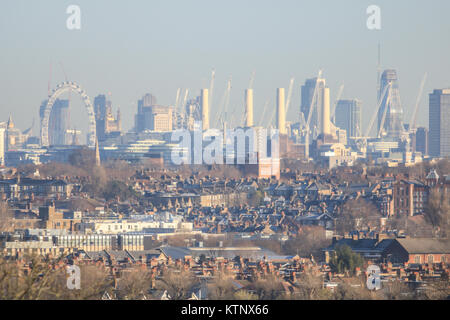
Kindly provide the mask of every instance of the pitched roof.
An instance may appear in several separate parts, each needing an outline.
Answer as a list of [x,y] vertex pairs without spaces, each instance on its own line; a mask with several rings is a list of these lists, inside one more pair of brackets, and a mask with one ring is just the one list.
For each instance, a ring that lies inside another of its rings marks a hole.
[[441,253],[445,253],[450,254],[450,243],[449,239],[440,239],[420,238],[416,238],[412,239],[408,238],[406,239],[396,239],[405,249],[409,253],[426,254],[430,253],[430,254],[434,253],[438,254]]

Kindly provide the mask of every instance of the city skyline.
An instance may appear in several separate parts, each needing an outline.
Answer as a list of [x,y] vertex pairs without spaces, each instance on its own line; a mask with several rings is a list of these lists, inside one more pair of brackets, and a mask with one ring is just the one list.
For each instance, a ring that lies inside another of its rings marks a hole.
[[[216,25],[212,18],[217,9],[225,9],[219,4],[210,4],[202,9],[196,4],[176,6],[187,10],[184,17],[176,9],[173,14],[177,22],[172,26],[165,25],[150,35],[154,36],[154,46],[140,42],[148,35],[146,27],[138,28],[131,16],[143,14],[132,8],[125,8],[123,19],[118,19],[119,4],[110,4],[106,11],[101,11],[102,3],[90,4],[80,0],[83,17],[82,30],[70,31],[65,28],[67,3],[44,7],[45,11],[36,4],[6,4],[8,17],[1,17],[3,29],[11,32],[1,33],[5,43],[1,65],[4,72],[0,78],[0,83],[4,89],[1,105],[5,122],[11,113],[17,126],[23,128],[29,127],[34,117],[38,120],[39,106],[46,98],[50,60],[52,64],[52,88],[64,80],[66,72],[68,80],[80,83],[92,99],[99,94],[110,92],[113,105],[121,110],[123,118],[123,129],[127,131],[132,128],[139,98],[148,93],[154,94],[162,105],[174,105],[178,88],[190,88],[189,99],[198,96],[201,88],[209,88],[211,68],[216,70],[215,86],[210,107],[211,120],[214,124],[228,78],[232,76],[232,89],[228,113],[244,112],[244,91],[248,86],[251,73],[255,71],[254,94],[255,123],[259,122],[265,103],[269,101],[269,111],[275,109],[276,87],[288,88],[290,77],[295,77],[294,91],[287,118],[295,122],[299,121],[300,88],[306,79],[315,77],[321,68],[330,88],[332,105],[335,101],[340,84],[345,86],[341,99],[358,99],[362,101],[363,129],[368,125],[370,112],[376,104],[377,46],[382,43],[382,70],[392,68],[397,70],[404,113],[403,121],[407,123],[414,107],[421,78],[426,71],[429,75],[419,107],[417,126],[428,126],[428,105],[426,97],[433,89],[450,87],[445,70],[450,70],[450,65],[444,58],[450,51],[449,45],[426,35],[450,29],[450,23],[437,19],[427,26],[408,25],[408,18],[431,19],[431,14],[441,14],[422,4],[391,3],[379,1],[382,12],[382,27],[380,31],[369,31],[365,24],[367,3],[363,2],[343,8],[330,2],[321,7],[284,1],[284,6],[277,7],[271,0],[254,6],[245,3],[237,13],[231,10],[239,26],[222,23],[223,14]],[[166,18],[169,9],[166,4],[157,3],[149,15],[153,24],[160,21],[159,13]],[[75,96],[71,113],[76,121],[87,122],[80,99]],[[322,20],[326,27],[304,33],[306,23]],[[112,37],[113,31],[123,36],[131,30],[133,34],[121,45]],[[101,24],[95,20],[101,12],[112,20]],[[202,17],[202,12],[211,30],[193,18]],[[183,30],[178,28],[180,23],[184,18],[191,23]],[[34,39],[26,30],[36,25]],[[225,46],[230,41],[236,41],[237,49]],[[237,33],[239,28],[250,31],[247,36]],[[140,3],[135,8],[146,8],[151,5]],[[424,60],[424,42],[429,49]],[[47,39],[49,34],[54,34],[55,40]],[[411,41],[415,32],[419,40]],[[202,38],[206,41],[203,46],[198,43]],[[272,112],[267,112],[264,117],[269,118]],[[447,7],[447,3],[442,2],[440,7]],[[24,111],[30,116],[21,117]],[[23,18],[16,22],[14,16]],[[274,20],[268,25],[262,22]],[[281,18],[287,14],[286,22]],[[36,121],[35,131],[39,129]]]

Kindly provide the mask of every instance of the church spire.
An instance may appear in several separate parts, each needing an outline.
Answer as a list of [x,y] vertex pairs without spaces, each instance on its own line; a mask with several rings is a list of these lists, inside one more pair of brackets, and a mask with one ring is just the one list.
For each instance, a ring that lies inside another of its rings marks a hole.
[[14,124],[12,119],[12,115],[10,113],[7,125],[8,129],[12,129],[14,128]]

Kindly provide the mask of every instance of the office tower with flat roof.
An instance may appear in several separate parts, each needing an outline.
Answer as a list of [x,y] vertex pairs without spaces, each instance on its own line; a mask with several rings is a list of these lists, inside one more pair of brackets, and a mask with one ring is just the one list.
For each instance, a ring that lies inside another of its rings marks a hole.
[[361,101],[354,99],[349,100],[339,100],[336,107],[335,114],[335,123],[338,128],[344,129],[347,133],[347,137],[361,137]]
[[450,88],[446,89],[436,89],[429,96],[429,155],[435,157],[450,157]]
[[150,129],[150,119],[152,111],[151,108],[153,105],[157,105],[157,101],[156,97],[149,93],[147,93],[142,99],[138,100],[138,111],[135,117],[135,129],[137,133]]
[[[330,130],[329,123],[330,118],[329,105],[329,89],[326,85],[326,80],[322,78],[314,78],[312,79],[307,79],[301,89],[301,104],[300,108],[301,114],[301,118],[304,118],[306,124],[310,113],[310,109],[312,109],[311,120],[310,118],[309,128],[311,132],[316,132],[317,134],[326,132],[328,135]],[[312,103],[316,86],[317,85],[315,102],[313,105]]]
[[403,111],[400,96],[398,78],[396,70],[391,69],[383,71],[380,81],[380,89],[378,93],[378,98],[381,103],[377,116],[378,124],[377,136],[380,132],[380,136],[383,137],[400,138],[404,130],[403,123]]
[[424,155],[428,155],[428,145],[429,133],[427,128],[423,127],[418,127],[415,133],[415,150],[413,151],[421,152],[423,156]]
[[105,140],[110,133],[119,133],[121,130],[121,117],[120,110],[118,110],[116,118],[113,114],[112,107],[112,102],[107,99],[105,95],[98,95],[94,100],[94,109],[96,120],[96,131],[98,140],[101,141]]

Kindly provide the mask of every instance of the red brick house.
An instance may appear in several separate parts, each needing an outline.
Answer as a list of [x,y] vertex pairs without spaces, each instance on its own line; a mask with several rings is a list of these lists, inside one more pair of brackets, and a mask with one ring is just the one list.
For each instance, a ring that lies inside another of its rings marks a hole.
[[398,238],[391,242],[383,251],[382,255],[390,261],[395,262],[399,262],[409,264],[434,264],[443,262],[449,264],[450,262],[450,240],[448,239],[413,238]]

